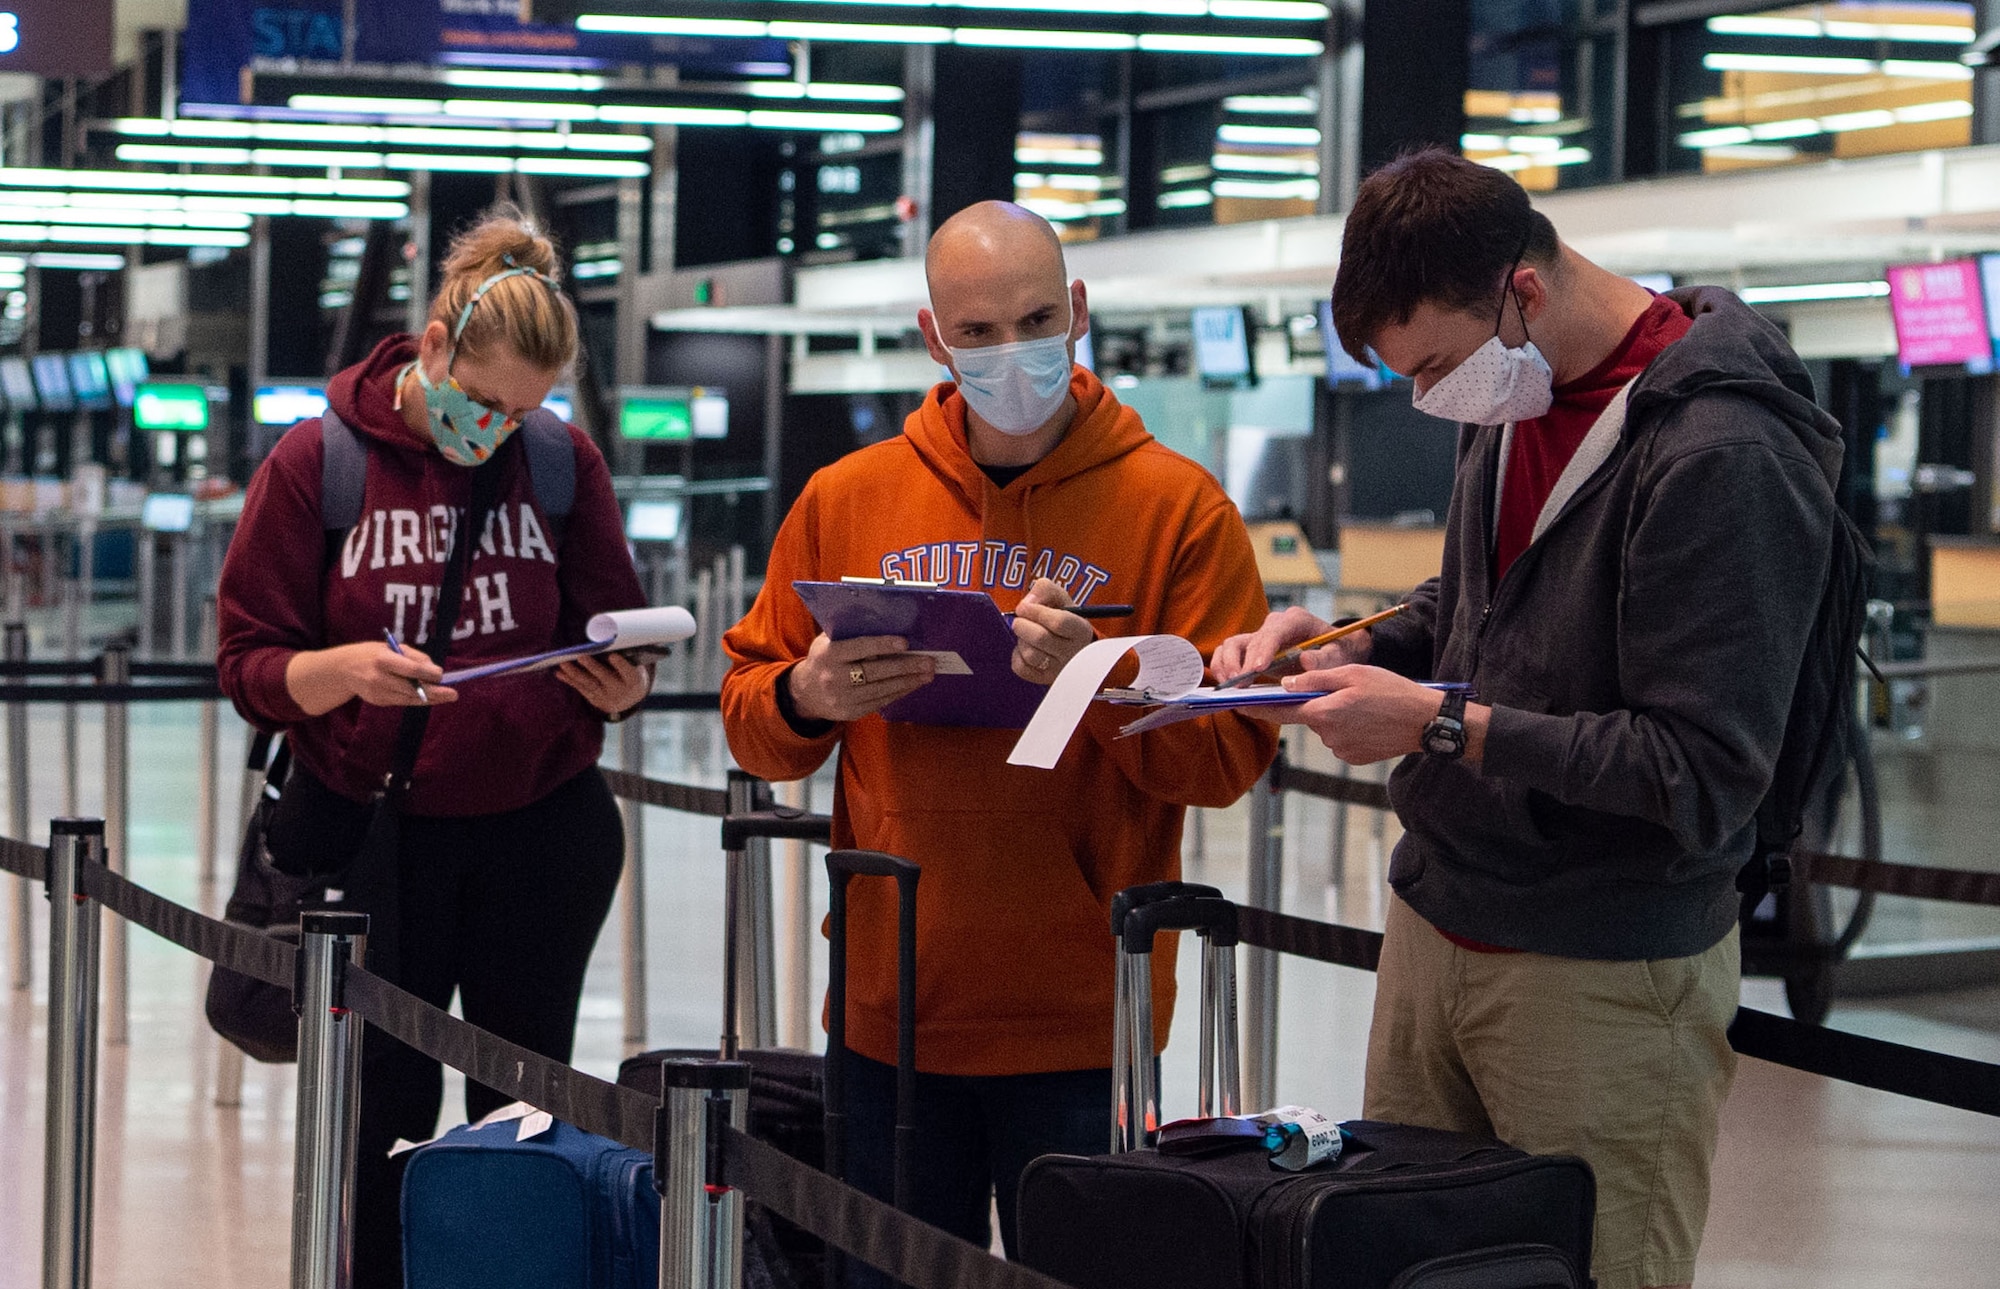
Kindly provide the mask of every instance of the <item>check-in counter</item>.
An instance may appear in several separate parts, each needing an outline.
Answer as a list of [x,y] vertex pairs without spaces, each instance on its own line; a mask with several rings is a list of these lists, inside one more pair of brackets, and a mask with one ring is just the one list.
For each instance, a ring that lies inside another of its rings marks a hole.
[[1440,526],[1409,526],[1348,520],[1340,528],[1340,592],[1399,597],[1440,572],[1446,530]]
[[1931,592],[1933,625],[1940,627],[2000,630],[2000,537],[1932,537],[1931,542]]

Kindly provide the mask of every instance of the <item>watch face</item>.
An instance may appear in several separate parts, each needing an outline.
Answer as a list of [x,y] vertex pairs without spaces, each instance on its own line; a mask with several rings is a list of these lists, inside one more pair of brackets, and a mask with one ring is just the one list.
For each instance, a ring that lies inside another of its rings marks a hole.
[[1424,732],[1423,743],[1426,752],[1436,755],[1455,756],[1462,752],[1464,744],[1464,734],[1462,725],[1447,718],[1439,718],[1430,723]]

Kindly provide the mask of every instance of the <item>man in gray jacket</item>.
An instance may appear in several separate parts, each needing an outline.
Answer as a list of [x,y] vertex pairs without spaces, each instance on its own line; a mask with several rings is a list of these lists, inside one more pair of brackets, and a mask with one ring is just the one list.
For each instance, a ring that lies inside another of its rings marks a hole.
[[[1352,764],[1401,757],[1389,790],[1406,831],[1391,860],[1392,899],[1370,1040],[1366,1115],[1497,1136],[1529,1151],[1579,1153],[1596,1171],[1599,1195],[1593,1272],[1601,1289],[1689,1284],[1709,1201],[1708,1173],[1734,1060],[1725,1035],[1740,990],[1735,877],[1755,846],[1754,813],[1769,787],[1828,565],[1841,446],[1838,424],[1814,405],[1808,376],[1777,330],[1726,291],[1705,287],[1659,296],[1578,256],[1505,174],[1433,149],[1396,160],[1366,179],[1348,218],[1333,299],[1340,338],[1414,380],[1416,406],[1463,425],[1441,574],[1410,594],[1399,617],[1311,654],[1285,684],[1320,696],[1288,712]],[[1295,608],[1217,649],[1216,674],[1254,669],[1327,625]],[[1475,693],[1441,692],[1418,682],[1467,682]]]

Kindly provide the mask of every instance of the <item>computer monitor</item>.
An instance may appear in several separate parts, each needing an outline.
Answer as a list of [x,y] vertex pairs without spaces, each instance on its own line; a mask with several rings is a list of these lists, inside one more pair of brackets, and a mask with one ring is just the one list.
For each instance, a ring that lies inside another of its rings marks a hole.
[[1321,300],[1318,306],[1318,322],[1324,343],[1327,372],[1326,378],[1330,387],[1351,386],[1365,390],[1380,389],[1385,382],[1380,366],[1366,365],[1356,361],[1345,349],[1338,336],[1333,323],[1331,300]]
[[688,441],[694,438],[692,413],[688,391],[649,387],[627,387],[620,390],[619,431],[622,438],[643,441]]
[[631,501],[627,514],[626,535],[630,541],[672,541],[678,538],[682,521],[683,502],[677,499],[649,500]]
[[137,386],[147,380],[151,374],[145,350],[132,347],[118,347],[106,351],[105,359],[114,400],[119,407],[130,408],[136,395]]
[[60,353],[36,354],[32,360],[33,377],[42,410],[54,412],[74,411],[76,405],[70,382],[66,355]]
[[1240,306],[1196,308],[1192,314],[1195,371],[1206,385],[1226,387],[1256,384],[1253,356],[1253,325],[1246,310]]
[[0,390],[3,390],[9,407],[16,412],[30,412],[38,410],[39,402],[29,362],[22,356],[0,357]]
[[192,525],[195,504],[193,496],[185,494],[153,493],[147,496],[142,504],[141,523],[146,530],[154,532],[179,533],[188,531]]
[[297,382],[259,386],[254,392],[252,406],[254,422],[261,425],[288,426],[309,418],[321,416],[327,408],[327,397],[322,386]]
[[722,439],[727,437],[729,421],[729,401],[725,394],[697,390],[689,403],[690,421],[694,437],[698,439]]
[[566,422],[575,423],[575,400],[574,391],[568,388],[557,387],[545,398],[541,406]]
[[1674,289],[1674,279],[1671,273],[1644,273],[1632,275],[1631,280],[1653,292],[1663,294]]
[[105,354],[97,351],[79,351],[68,355],[69,374],[73,393],[77,405],[84,410],[110,410],[113,404],[112,391]]
[[206,431],[209,424],[209,390],[200,383],[149,382],[138,386],[133,407],[135,426],[142,430],[188,432]]

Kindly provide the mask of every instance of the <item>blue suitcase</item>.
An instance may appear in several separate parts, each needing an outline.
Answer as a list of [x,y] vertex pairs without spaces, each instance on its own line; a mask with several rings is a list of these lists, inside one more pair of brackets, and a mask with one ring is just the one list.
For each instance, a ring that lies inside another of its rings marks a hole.
[[482,1127],[460,1126],[412,1153],[401,1198],[406,1289],[638,1289],[658,1283],[660,1208],[650,1156],[560,1122],[525,1141],[517,1140],[520,1120],[505,1120]]

